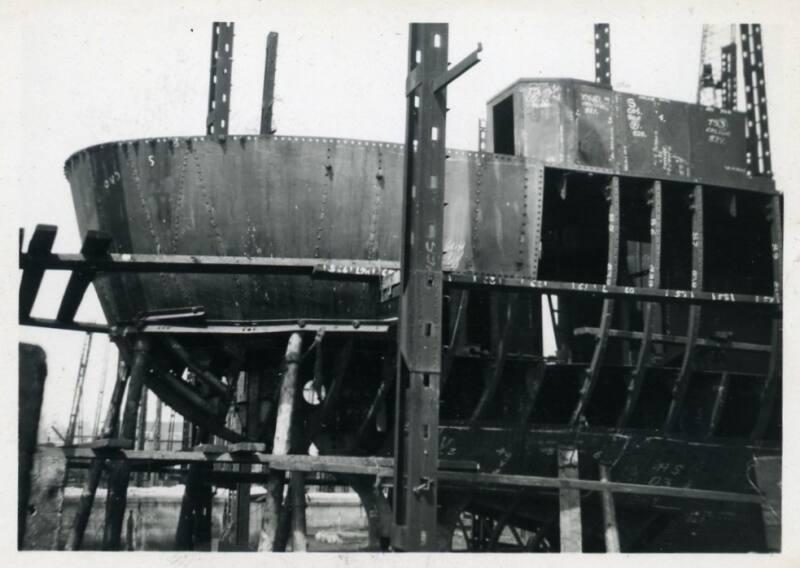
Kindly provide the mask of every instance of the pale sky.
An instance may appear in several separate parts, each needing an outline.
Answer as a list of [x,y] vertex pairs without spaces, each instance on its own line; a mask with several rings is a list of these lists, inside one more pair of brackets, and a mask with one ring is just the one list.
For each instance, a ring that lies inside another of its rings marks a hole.
[[[478,119],[485,116],[485,101],[519,77],[568,77],[593,80],[593,21],[611,22],[612,78],[615,89],[685,101],[695,100],[702,22],[762,21],[774,173],[779,187],[785,191],[798,184],[792,154],[798,111],[791,105],[798,82],[796,28],[782,25],[794,3],[784,2],[727,2],[660,2],[658,7],[645,2],[479,2],[471,1],[314,3],[297,0],[290,2],[48,2],[6,3],[0,9],[6,58],[2,71],[6,134],[3,141],[2,202],[4,221],[3,258],[10,262],[3,282],[10,299],[0,315],[14,323],[18,277],[16,266],[17,228],[24,227],[28,238],[37,222],[59,225],[54,251],[76,253],[80,245],[69,188],[63,174],[63,163],[73,152],[97,143],[130,138],[203,134],[204,130],[212,20],[235,21],[230,134],[258,133],[266,33],[279,31],[274,125],[280,134],[359,138],[402,142],[404,128],[404,94],[408,23],[413,20],[450,22],[450,61],[455,63],[483,42],[482,62],[448,88],[447,144],[453,148],[476,149]],[[49,370],[41,432],[66,425],[83,337],[80,333],[19,327],[18,340],[41,344],[47,350]],[[84,416],[91,422],[103,365],[106,339],[96,336],[86,384]],[[66,274],[47,275],[33,315],[54,317],[66,280]],[[78,313],[78,320],[103,321],[93,290]],[[9,334],[3,352],[12,371],[17,347]],[[7,388],[16,395],[14,370],[7,378]],[[794,211],[787,200],[787,234]],[[117,349],[111,348],[108,367],[114,367]],[[785,257],[795,258],[792,245]],[[13,412],[9,423],[15,432]]]

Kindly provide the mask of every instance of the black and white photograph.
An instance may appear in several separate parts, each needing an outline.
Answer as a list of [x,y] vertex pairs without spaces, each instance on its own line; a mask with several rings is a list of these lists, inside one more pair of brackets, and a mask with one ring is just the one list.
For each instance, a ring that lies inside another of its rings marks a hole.
[[[788,196],[798,189],[800,25],[793,21],[794,2],[688,2],[284,1],[122,2],[33,0],[3,4],[6,135],[3,140],[4,330],[6,476],[2,523],[13,563],[71,561],[72,555],[38,557],[30,551],[158,552],[140,558],[192,562],[422,561],[399,553],[438,553],[426,561],[483,562],[477,553],[523,553],[514,562],[599,558],[612,564],[640,553],[691,553],[787,566],[798,560],[791,465],[798,432],[790,405],[800,403],[791,370],[792,275],[800,218]],[[89,558],[113,563],[125,554]]]

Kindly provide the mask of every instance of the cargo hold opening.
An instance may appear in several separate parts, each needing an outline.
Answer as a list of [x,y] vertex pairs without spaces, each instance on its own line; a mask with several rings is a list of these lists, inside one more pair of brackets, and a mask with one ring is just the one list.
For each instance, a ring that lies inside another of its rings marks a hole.
[[515,155],[514,138],[514,113],[513,94],[510,95],[492,107],[493,140],[493,153]]

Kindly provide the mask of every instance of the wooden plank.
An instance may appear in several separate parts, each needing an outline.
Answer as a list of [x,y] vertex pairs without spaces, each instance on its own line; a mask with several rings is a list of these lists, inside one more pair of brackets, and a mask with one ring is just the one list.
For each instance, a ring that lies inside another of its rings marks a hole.
[[[57,232],[57,227],[50,225],[37,225],[28,247],[27,254],[20,254],[20,267],[24,270],[20,281],[19,304],[19,317],[20,321],[26,320],[30,315],[41,285],[45,269],[39,263],[50,254]],[[29,259],[35,263],[27,267],[25,261]]]
[[[577,425],[583,417],[597,382],[608,342],[608,333],[611,328],[615,305],[613,299],[604,299],[601,310],[600,330],[596,340],[594,349],[589,367],[586,371],[579,398],[570,420],[570,425]],[[620,233],[620,198],[619,177],[613,176],[609,187],[608,230],[608,243],[606,284],[610,286],[617,284],[619,265]]]
[[[85,293],[95,276],[95,272],[91,270],[77,270],[72,272],[68,282],[57,313],[56,319],[61,322],[70,322],[74,320]],[[112,241],[110,235],[97,231],[89,230],[86,235],[81,250],[81,255],[88,259],[105,256],[108,252]]]
[[[679,417],[694,367],[695,354],[700,326],[701,312],[701,307],[693,304],[689,309],[689,316],[688,327],[686,335],[687,339],[681,366],[674,384],[672,398],[662,429],[667,433],[673,430]],[[692,265],[692,291],[700,291],[703,287],[703,266],[704,244],[703,213],[703,189],[702,185],[696,185],[693,190],[692,201]]]
[[272,127],[276,65],[278,41],[278,34],[275,32],[269,32],[267,38],[265,62],[265,68],[263,92],[262,97],[261,118],[260,135],[272,135],[275,131]]
[[[561,487],[559,494],[560,522],[560,552],[582,552],[582,532],[581,509],[580,491]],[[578,451],[574,448],[558,447],[558,463],[559,479],[578,479]]]

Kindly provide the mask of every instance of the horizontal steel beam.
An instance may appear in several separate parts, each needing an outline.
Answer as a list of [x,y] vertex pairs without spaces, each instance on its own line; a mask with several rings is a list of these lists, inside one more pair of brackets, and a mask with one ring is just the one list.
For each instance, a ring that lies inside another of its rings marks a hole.
[[648,288],[604,284],[555,281],[544,281],[526,277],[483,274],[468,272],[445,272],[445,283],[458,287],[496,288],[501,289],[529,289],[537,292],[570,295],[588,295],[603,298],[626,298],[636,301],[651,301],[669,303],[701,304],[718,303],[728,303],[751,304],[775,308],[781,305],[780,301],[773,296],[747,294]]
[[36,268],[50,270],[88,271],[99,273],[180,273],[203,274],[243,274],[308,275],[314,277],[364,281],[386,276],[399,269],[399,261],[345,260],[332,259],[324,261],[312,258],[284,258],[194,255],[164,255],[113,253],[101,258],[95,258],[80,254],[54,254],[36,255],[21,253],[19,266],[23,269]]
[[[721,349],[769,353],[772,349],[771,345],[733,341],[729,341],[706,338],[700,338],[695,341],[696,346]],[[687,341],[687,337],[653,333],[651,336],[651,342],[681,345],[685,345]],[[611,338],[630,340],[640,340],[645,336],[642,332],[622,330],[609,330],[608,335]],[[600,333],[599,328],[593,327],[582,327],[574,330],[574,335],[596,335]]]

